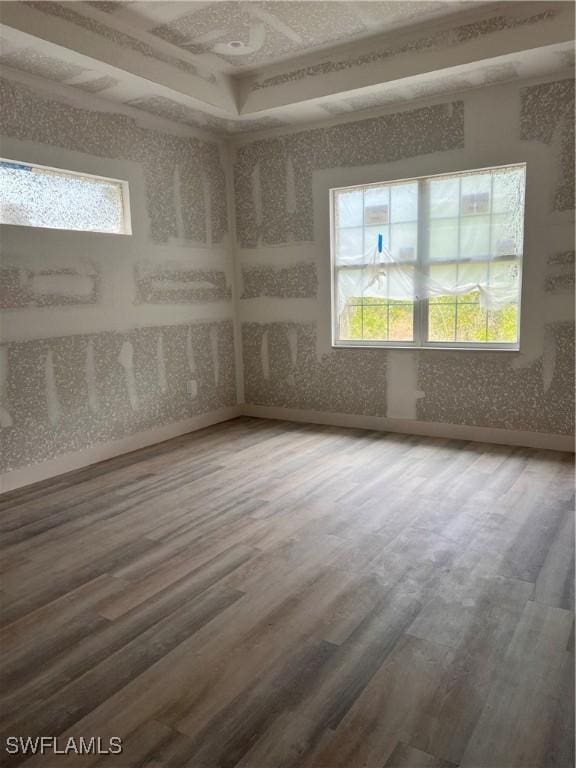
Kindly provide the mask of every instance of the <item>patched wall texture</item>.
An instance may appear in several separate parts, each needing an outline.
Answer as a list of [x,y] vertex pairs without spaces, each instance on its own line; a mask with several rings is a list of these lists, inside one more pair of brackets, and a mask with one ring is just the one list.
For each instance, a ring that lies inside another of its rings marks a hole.
[[15,266],[18,260],[16,256],[11,259],[12,265],[0,263],[0,309],[11,309],[40,306],[97,304],[99,299],[100,277],[97,266],[80,262],[76,268],[42,268],[32,269],[26,266]]
[[511,364],[513,357],[502,358],[503,353],[485,353],[480,357],[473,352],[455,355],[441,352],[425,352],[420,355],[418,373],[419,383],[426,396],[418,404],[418,418],[429,421],[480,426],[498,426],[507,429],[572,434],[574,427],[574,408],[573,404],[574,380],[574,324],[559,322],[547,327],[547,344],[553,370],[545,372],[545,362],[541,357],[525,368],[515,369]]
[[[534,85],[510,84],[469,92],[458,101],[271,137],[238,146],[235,167],[236,213],[242,276],[241,312],[246,402],[256,405],[395,418],[566,435],[574,432],[574,182],[573,171],[574,81],[558,80]],[[521,352],[359,349],[330,349],[329,258],[328,234],[319,242],[313,242],[319,220],[328,226],[328,216],[313,210],[323,193],[328,200],[328,182],[320,181],[314,172],[335,169],[330,178],[339,178],[333,186],[361,183],[361,167],[395,161],[393,177],[384,169],[384,179],[418,176],[418,157],[433,156],[437,170],[465,170],[526,160],[528,172],[521,343]],[[310,260],[308,268],[296,263],[298,242]],[[319,280],[312,294],[312,272]],[[263,302],[262,297],[273,297],[275,302]],[[403,173],[402,160],[410,163]],[[349,177],[346,168],[356,169]]]
[[547,271],[544,284],[545,291],[553,293],[564,291],[574,292],[575,284],[575,251],[568,251],[551,255],[547,261]]
[[[92,446],[111,442],[236,404],[236,384],[231,281],[232,255],[225,244],[228,231],[226,173],[219,143],[149,129],[123,114],[81,108],[14,82],[2,79],[0,127],[7,152],[10,145],[18,155],[9,158],[24,161],[46,156],[47,164],[109,176],[129,174],[133,236],[122,236],[10,226],[3,226],[0,271],[0,443],[0,473],[23,468]],[[116,161],[129,161],[118,171]]]
[[551,147],[556,177],[555,189],[551,204],[552,210],[561,211],[574,209],[575,195],[575,180],[574,173],[575,155],[574,146],[575,142],[574,113],[575,106],[574,79],[565,80],[532,86],[521,89],[521,140],[543,142]]
[[220,243],[228,232],[225,173],[218,144],[194,138],[185,138],[145,128],[126,115],[82,109],[41,95],[29,88],[0,78],[0,97],[3,107],[0,113],[0,134],[28,141],[57,146],[99,157],[132,161],[141,165],[145,176],[147,207],[151,240],[162,243],[174,238],[184,239],[199,243]]
[[316,359],[316,330],[312,323],[243,323],[242,330],[245,373],[246,402],[264,405],[281,405],[282,407],[355,414],[384,415],[386,411],[386,390],[380,386],[385,378],[386,354],[379,350],[339,350]]
[[357,166],[387,162],[429,153],[461,148],[464,144],[464,112],[462,100],[436,105],[324,128],[318,128],[253,142],[239,148],[234,166],[234,180],[236,200],[236,225],[239,244],[244,247],[292,242],[313,240],[312,175],[314,171],[327,168]]
[[231,300],[231,288],[228,284],[226,275],[223,270],[193,268],[184,263],[168,264],[159,264],[146,262],[135,265],[136,301],[140,303],[188,303],[227,300]]
[[27,4],[36,9],[50,15],[55,16],[84,28],[119,45],[147,56],[164,62],[192,74],[198,74],[197,67],[178,57],[167,55],[139,39],[115,29],[96,20],[82,15],[66,5],[48,0],[27,2]]
[[302,262],[297,264],[281,267],[277,267],[273,265],[255,265],[243,264],[241,269],[242,289],[241,298],[245,299],[259,297],[300,298],[315,298],[318,290],[318,279],[316,265],[311,262]]
[[69,453],[98,443],[110,441],[234,404],[236,400],[232,321],[140,328],[131,331],[84,334],[6,344],[4,360],[5,375],[2,407],[6,426],[2,430],[2,456],[0,468],[4,471],[52,458],[62,453]]

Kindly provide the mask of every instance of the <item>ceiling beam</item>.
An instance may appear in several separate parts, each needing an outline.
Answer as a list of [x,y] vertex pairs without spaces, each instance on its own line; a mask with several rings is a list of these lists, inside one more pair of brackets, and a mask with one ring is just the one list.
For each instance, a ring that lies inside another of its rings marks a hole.
[[[398,83],[404,79],[428,75],[477,62],[485,62],[500,57],[568,42],[574,39],[574,5],[570,2],[513,2],[485,8],[482,12],[453,16],[435,24],[419,25],[402,34],[387,35],[348,45],[314,57],[308,56],[263,70],[258,74],[240,78],[238,96],[241,115],[256,116],[264,111],[300,104],[324,97],[342,95],[371,86]],[[466,34],[473,23],[478,25],[478,34]],[[498,22],[502,18],[511,20],[509,24]]]
[[50,15],[19,2],[2,3],[0,20],[3,27],[21,32],[30,38],[50,46],[58,57],[88,67],[99,69],[106,68],[108,72],[140,79],[158,87],[159,91],[178,100],[184,99],[189,105],[218,116],[237,116],[238,111],[234,84],[230,77],[221,73],[207,77],[193,70],[192,66],[184,69],[155,57],[126,46],[115,40],[81,27],[65,18]]

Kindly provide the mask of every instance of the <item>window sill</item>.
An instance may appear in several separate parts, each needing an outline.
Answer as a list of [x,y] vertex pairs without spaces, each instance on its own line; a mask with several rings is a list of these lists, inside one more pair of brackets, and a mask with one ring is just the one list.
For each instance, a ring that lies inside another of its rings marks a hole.
[[441,351],[498,352],[519,353],[521,348],[517,345],[512,346],[494,345],[478,346],[439,344],[427,345],[413,345],[400,343],[396,344],[369,343],[364,342],[333,342],[330,346],[334,349],[374,349],[393,350],[426,351],[437,350]]

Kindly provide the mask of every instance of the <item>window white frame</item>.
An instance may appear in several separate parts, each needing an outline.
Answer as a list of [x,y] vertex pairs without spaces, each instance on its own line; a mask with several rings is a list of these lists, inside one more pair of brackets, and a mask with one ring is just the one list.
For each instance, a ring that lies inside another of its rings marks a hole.
[[132,228],[129,183],[125,180],[63,168],[45,165],[32,161],[14,160],[0,156],[0,163],[29,168],[35,168],[66,177],[76,177],[88,181],[92,180],[117,185],[120,190],[122,230],[113,233],[108,230],[86,229],[40,225],[0,222],[0,226],[6,226],[29,227],[33,229],[44,229],[60,231],[109,235],[132,235]]
[[[344,348],[385,348],[408,349],[464,349],[472,351],[520,351],[520,344],[523,290],[523,273],[524,239],[522,245],[522,250],[518,258],[519,278],[519,291],[517,317],[517,342],[440,341],[428,341],[428,299],[421,298],[414,301],[413,334],[413,341],[401,341],[369,339],[339,339],[339,324],[337,295],[337,267],[335,258],[336,246],[335,198],[337,193],[411,182],[418,182],[417,259],[406,263],[413,265],[421,272],[425,272],[430,262],[428,258],[428,205],[420,205],[425,198],[427,188],[424,182],[436,179],[451,178],[501,169],[523,168],[526,174],[526,162],[518,162],[504,165],[492,166],[434,174],[339,187],[329,188],[330,244],[331,317],[331,347]],[[457,258],[454,263],[462,263],[463,259]],[[421,215],[422,208],[426,211],[425,216]],[[526,224],[524,215],[524,229]]]

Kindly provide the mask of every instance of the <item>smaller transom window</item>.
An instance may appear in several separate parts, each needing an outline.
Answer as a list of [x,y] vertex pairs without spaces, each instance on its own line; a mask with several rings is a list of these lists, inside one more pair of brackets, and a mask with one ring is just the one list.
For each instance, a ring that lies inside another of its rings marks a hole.
[[0,160],[0,223],[34,227],[119,234],[131,234],[130,215],[128,196],[128,183],[124,181],[8,160]]

